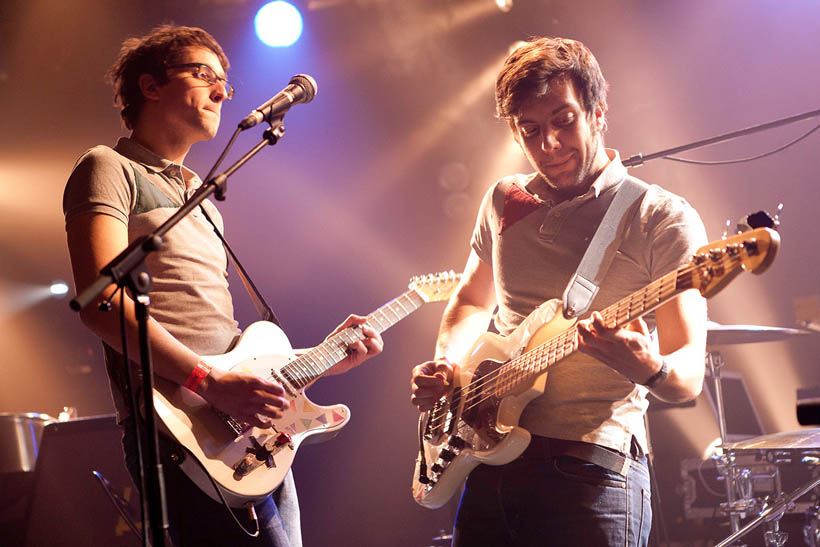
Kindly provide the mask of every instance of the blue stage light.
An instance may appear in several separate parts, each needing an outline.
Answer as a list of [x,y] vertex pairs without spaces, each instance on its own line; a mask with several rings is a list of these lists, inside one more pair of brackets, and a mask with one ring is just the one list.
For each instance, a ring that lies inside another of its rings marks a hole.
[[257,35],[262,42],[272,47],[287,47],[296,42],[302,33],[303,25],[302,17],[297,8],[285,1],[278,0],[269,3],[260,8],[255,17],[254,24]]

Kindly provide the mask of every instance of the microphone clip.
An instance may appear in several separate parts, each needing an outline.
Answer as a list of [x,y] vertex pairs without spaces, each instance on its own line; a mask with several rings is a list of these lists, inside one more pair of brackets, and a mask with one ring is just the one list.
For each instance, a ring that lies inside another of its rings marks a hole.
[[283,115],[270,120],[268,128],[263,132],[263,137],[271,146],[276,144],[280,138],[284,137],[285,129],[283,122],[284,115]]

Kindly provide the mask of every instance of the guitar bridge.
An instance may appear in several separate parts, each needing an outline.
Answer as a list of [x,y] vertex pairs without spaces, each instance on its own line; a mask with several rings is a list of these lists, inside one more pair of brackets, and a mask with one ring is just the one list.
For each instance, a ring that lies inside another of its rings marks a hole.
[[293,449],[293,444],[290,435],[284,432],[280,432],[277,436],[270,439],[262,445],[255,436],[250,436],[251,447],[246,448],[246,455],[233,466],[234,471],[233,478],[238,481],[247,476],[250,472],[264,464],[269,468],[276,467],[274,457],[275,455],[286,447]]

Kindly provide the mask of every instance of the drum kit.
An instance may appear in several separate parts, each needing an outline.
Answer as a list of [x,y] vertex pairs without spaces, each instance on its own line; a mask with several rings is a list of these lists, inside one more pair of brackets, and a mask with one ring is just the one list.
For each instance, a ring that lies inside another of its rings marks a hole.
[[[766,528],[763,537],[765,547],[779,547],[786,544],[789,534],[780,529],[780,520],[784,514],[795,509],[796,501],[820,485],[820,429],[806,429],[760,436],[728,444],[725,408],[721,382],[721,371],[724,361],[719,351],[709,351],[706,356],[706,365],[714,383],[714,392],[721,442],[719,453],[713,456],[718,474],[723,478],[726,502],[720,503],[719,513],[729,517],[732,534],[714,547],[739,546],[738,540],[765,523]],[[725,325],[709,322],[707,329],[707,347],[790,340],[815,332],[808,329],[783,328],[748,325]],[[815,493],[810,504],[805,507],[806,524],[803,528],[803,541],[811,547],[820,547],[820,497]],[[798,486],[785,493],[783,477],[786,465],[791,468],[796,465],[804,467]],[[740,521],[748,516],[754,516],[742,526]]]

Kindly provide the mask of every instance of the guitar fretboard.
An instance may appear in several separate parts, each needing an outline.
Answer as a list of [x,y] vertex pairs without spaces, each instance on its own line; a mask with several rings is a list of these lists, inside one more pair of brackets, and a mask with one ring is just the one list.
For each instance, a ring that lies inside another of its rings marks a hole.
[[[544,343],[508,362],[498,369],[492,395],[502,397],[523,383],[544,372],[548,367],[575,352],[578,348],[578,334],[574,325]],[[605,323],[621,327],[650,312],[685,290],[693,287],[693,268],[687,264],[653,282],[636,292],[604,309],[601,314]]]
[[[347,357],[347,346],[365,338],[360,327],[349,327],[331,336],[323,342],[283,367],[279,372],[295,389],[300,390],[305,388],[320,377],[333,366]],[[415,289],[411,289],[382,306],[367,316],[366,324],[381,334],[424,304],[424,300]]]

